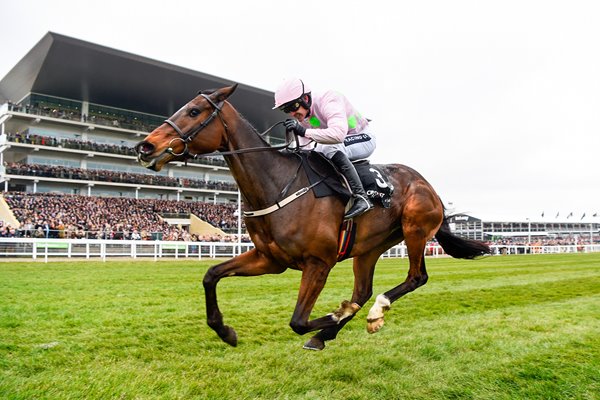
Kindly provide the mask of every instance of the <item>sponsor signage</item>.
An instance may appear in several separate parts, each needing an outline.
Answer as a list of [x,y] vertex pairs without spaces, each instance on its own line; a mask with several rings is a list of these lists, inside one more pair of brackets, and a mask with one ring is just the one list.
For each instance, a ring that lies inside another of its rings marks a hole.
[[473,222],[481,222],[481,220],[464,214],[459,214],[453,216],[449,218],[449,221],[457,224]]

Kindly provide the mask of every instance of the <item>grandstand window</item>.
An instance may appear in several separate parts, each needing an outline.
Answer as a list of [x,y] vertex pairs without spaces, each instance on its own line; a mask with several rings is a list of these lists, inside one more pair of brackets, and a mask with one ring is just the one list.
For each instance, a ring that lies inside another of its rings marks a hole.
[[144,192],[140,191],[138,194],[138,199],[157,199],[159,200],[166,199],[166,194],[151,192]]
[[141,131],[149,131],[162,124],[166,117],[101,105],[89,103],[86,115],[82,115],[83,106],[83,102],[75,100],[63,98],[36,93],[32,93],[19,103],[24,109],[28,113],[50,116],[55,118],[68,119],[78,121],[84,120],[96,124],[123,128]]
[[126,128],[145,127],[147,129],[161,125],[166,117],[127,110],[90,103],[89,108],[89,115],[96,117],[117,120]]
[[133,147],[140,141],[138,140],[129,140],[116,138],[110,138],[99,136],[94,136],[93,141],[94,143],[101,144],[106,144],[120,146]]
[[34,164],[55,166],[59,166],[75,168],[80,168],[80,161],[75,160],[71,160],[63,158],[57,159],[59,158],[53,158],[37,156],[27,156],[26,161],[27,164]]
[[26,104],[33,106],[48,107],[53,107],[65,109],[79,110],[80,111],[82,107],[82,103],[79,101],[36,93],[32,93],[21,103]]
[[210,174],[209,179],[209,180],[223,182],[231,183],[235,183],[235,181],[233,177],[228,175],[218,174]]
[[220,182],[234,184],[236,183],[232,176],[217,174],[213,174],[199,173],[192,170],[175,170],[173,173],[173,177],[178,178],[183,178],[199,180],[204,180],[216,182]]
[[124,166],[119,170],[131,173],[142,174],[146,174],[166,176],[168,175],[168,170],[164,169],[158,172],[152,172],[150,173],[148,169],[143,167],[135,166],[130,166],[124,167]]
[[204,179],[206,174],[202,172],[196,172],[192,170],[177,170],[173,172],[173,177],[178,178],[201,179]]
[[48,115],[55,118],[59,118],[75,120],[79,120],[81,117],[82,103],[79,101],[41,94],[36,93],[32,93],[21,102],[21,105],[25,106],[28,112],[32,112],[37,114]]
[[[57,187],[54,185],[47,185],[43,182],[39,182],[41,183],[38,183],[36,193],[51,193],[56,194],[65,193],[65,189]],[[80,194],[78,188],[77,190],[73,189],[71,189],[69,194]]]
[[95,187],[92,191],[92,196],[105,197],[116,197],[135,198],[135,192],[133,191],[123,189],[113,190],[101,187],[97,188]]
[[26,134],[42,136],[55,138],[59,139],[63,138],[70,139],[76,138],[77,136],[81,136],[80,134],[69,132],[62,131],[58,131],[53,129],[46,129],[38,127],[33,127],[28,129],[28,130],[24,132]]
[[[129,173],[133,173],[150,174],[148,169],[142,167],[125,165],[121,165],[112,163],[92,162],[87,162],[87,168],[91,170],[105,170],[118,172]],[[168,176],[168,170],[163,170],[159,172],[152,172],[152,175],[157,175]]]

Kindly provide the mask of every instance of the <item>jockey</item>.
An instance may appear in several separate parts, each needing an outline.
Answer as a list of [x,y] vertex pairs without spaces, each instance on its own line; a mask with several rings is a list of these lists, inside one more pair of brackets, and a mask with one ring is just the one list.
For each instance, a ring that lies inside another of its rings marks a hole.
[[351,161],[369,157],[376,148],[376,139],[369,131],[368,120],[361,115],[342,94],[334,91],[328,91],[321,94],[312,94],[310,88],[301,79],[293,78],[285,81],[281,84],[275,93],[275,105],[273,109],[279,109],[292,117],[284,122],[287,131],[292,131],[299,136],[300,145],[305,145],[315,141],[314,150],[320,152],[332,161],[347,180],[354,198],[353,207],[345,214],[345,219],[353,218],[371,209],[373,205],[368,198],[354,166]]

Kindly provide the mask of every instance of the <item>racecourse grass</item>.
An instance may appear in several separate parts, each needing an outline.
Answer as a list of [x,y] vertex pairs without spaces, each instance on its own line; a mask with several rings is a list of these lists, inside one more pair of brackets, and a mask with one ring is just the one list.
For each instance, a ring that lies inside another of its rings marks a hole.
[[[294,334],[288,325],[297,295],[300,273],[292,270],[276,276],[225,279],[218,285],[219,301],[226,323],[236,328],[240,340],[237,349],[222,343],[206,324],[201,278],[214,261],[93,261],[0,263],[0,399],[485,399],[600,399],[600,254],[498,256],[476,260],[428,259],[429,283],[393,304],[382,330],[372,336],[365,331],[365,317],[374,299],[320,353],[301,349],[307,338]],[[344,299],[349,298],[352,285],[352,266],[348,261],[335,267],[312,315],[316,317],[332,311]],[[400,283],[407,271],[407,259],[381,260],[376,270],[374,294],[381,293]]]

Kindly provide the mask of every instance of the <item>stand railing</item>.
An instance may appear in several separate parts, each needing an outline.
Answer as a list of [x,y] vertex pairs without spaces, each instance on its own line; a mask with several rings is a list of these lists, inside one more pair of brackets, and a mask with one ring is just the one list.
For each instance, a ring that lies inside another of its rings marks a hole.
[[[106,260],[108,258],[151,258],[156,261],[164,258],[209,259],[234,257],[253,248],[253,243],[215,242],[157,241],[131,240],[48,239],[25,238],[0,238],[0,261],[4,259],[42,259],[46,261],[51,258],[77,258]],[[510,246],[504,245],[492,245],[492,255],[533,254],[582,253],[600,252],[600,244],[588,245],[533,246],[519,245]],[[402,258],[407,257],[407,250],[404,243],[391,248],[383,254],[381,258]],[[438,257],[447,256],[439,245],[428,245],[425,250],[425,256]]]
[[229,258],[234,257],[253,248],[253,243],[209,242],[120,240],[55,239],[17,238],[0,238],[0,258],[27,258],[36,260],[42,258],[46,261],[50,258],[83,258],[88,259],[95,258],[105,260],[109,258],[153,258],[155,261],[162,258],[194,258],[198,259],[209,258]]
[[[513,245],[491,245],[492,255],[536,254],[548,254],[571,253],[583,253],[600,252],[600,244],[595,244],[591,245],[588,244],[584,245],[567,245],[545,246]],[[406,245],[400,244],[391,248],[382,255],[383,258],[407,257]],[[425,248],[425,255],[434,257],[447,256],[440,245],[432,245]]]

